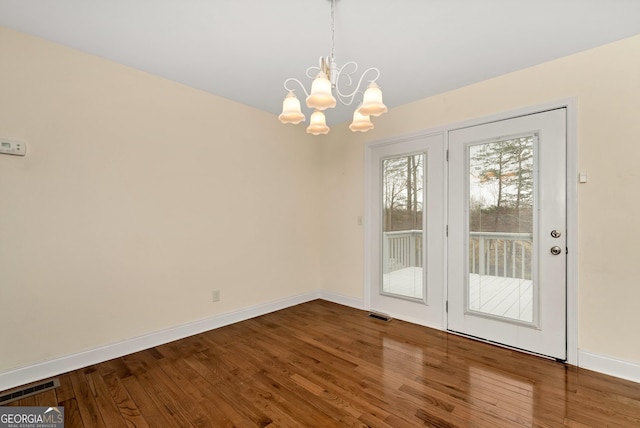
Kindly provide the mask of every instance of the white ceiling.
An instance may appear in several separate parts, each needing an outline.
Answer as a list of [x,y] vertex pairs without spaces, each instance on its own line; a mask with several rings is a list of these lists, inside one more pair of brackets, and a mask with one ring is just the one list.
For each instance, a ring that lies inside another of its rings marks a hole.
[[[310,83],[304,74],[307,67],[317,65],[319,57],[328,55],[331,47],[330,0],[0,0],[0,25],[35,35],[276,114],[280,112],[282,100],[286,94],[283,83],[286,78],[295,77]],[[339,65],[354,59],[362,68],[378,67],[382,73],[378,82],[383,90],[385,104],[392,107],[631,36],[640,34],[640,0],[338,0],[336,5],[335,52]],[[329,124],[349,120],[350,109],[339,108],[327,114]]]

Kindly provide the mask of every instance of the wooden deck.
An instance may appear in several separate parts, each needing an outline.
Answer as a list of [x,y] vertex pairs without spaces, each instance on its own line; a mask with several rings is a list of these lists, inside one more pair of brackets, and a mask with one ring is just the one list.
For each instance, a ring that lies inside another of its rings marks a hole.
[[423,285],[423,269],[419,267],[410,267],[402,269],[396,270],[387,274],[383,274],[383,291],[389,293],[411,298],[422,299],[424,290]]
[[533,281],[516,278],[509,278],[486,275],[470,274],[469,291],[469,307],[471,310],[518,320],[528,322],[533,322]]
[[[533,281],[514,278],[508,278],[488,275],[470,274],[469,293],[470,297],[469,306],[471,310],[488,314],[529,322],[533,321]],[[389,293],[411,298],[423,299],[423,269],[418,267],[410,267],[391,272],[383,275],[383,291]]]

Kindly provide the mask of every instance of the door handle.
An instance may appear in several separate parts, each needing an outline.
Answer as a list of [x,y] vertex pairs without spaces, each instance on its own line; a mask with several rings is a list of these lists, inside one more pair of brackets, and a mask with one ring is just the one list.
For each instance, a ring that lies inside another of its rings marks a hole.
[[550,250],[551,254],[556,255],[558,255],[562,253],[562,249],[558,246],[553,246]]

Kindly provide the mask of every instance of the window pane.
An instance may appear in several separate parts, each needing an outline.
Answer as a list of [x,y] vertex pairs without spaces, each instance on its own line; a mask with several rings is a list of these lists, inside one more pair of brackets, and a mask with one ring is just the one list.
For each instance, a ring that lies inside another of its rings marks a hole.
[[383,229],[382,234],[382,276],[383,280],[382,287],[383,294],[406,298],[423,300],[425,295],[424,288],[423,262],[424,258],[423,243],[424,166],[425,162],[425,154],[418,154],[382,160],[382,168],[383,173],[382,194]]
[[518,138],[469,146],[469,260],[467,310],[530,323],[534,321],[534,286],[532,272],[534,185],[534,136]]

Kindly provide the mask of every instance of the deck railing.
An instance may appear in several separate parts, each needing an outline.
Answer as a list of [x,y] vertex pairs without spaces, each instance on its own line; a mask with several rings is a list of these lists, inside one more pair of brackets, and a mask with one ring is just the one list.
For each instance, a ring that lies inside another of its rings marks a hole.
[[422,267],[422,230],[406,230],[402,231],[383,232],[383,273],[387,273],[409,267]]
[[532,233],[471,232],[470,232],[469,247],[469,272],[484,275],[491,275],[511,278],[532,279],[531,267]]
[[[469,272],[484,275],[490,275],[514,278],[531,279],[531,267],[532,233],[470,232],[469,245]],[[383,232],[383,274],[409,267],[423,267],[422,230],[404,230],[404,231]]]

